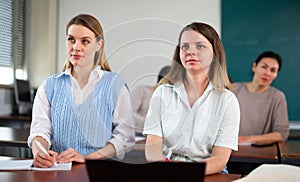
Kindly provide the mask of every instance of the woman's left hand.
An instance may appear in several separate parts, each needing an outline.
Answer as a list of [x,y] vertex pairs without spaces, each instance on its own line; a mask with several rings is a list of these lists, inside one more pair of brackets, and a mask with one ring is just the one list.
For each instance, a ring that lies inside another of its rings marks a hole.
[[67,149],[69,150],[64,151],[58,155],[57,160],[60,163],[66,163],[71,162],[75,161],[73,162],[85,163],[85,156],[79,153],[74,149],[72,148]]

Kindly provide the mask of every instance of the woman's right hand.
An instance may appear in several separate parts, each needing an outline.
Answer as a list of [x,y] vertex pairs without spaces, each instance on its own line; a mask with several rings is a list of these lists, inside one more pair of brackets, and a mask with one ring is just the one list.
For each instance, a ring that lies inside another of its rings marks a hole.
[[49,150],[48,153],[50,155],[48,155],[41,151],[38,151],[34,157],[33,163],[34,167],[45,168],[47,168],[53,166],[56,161],[56,159],[58,155],[58,153],[51,150]]

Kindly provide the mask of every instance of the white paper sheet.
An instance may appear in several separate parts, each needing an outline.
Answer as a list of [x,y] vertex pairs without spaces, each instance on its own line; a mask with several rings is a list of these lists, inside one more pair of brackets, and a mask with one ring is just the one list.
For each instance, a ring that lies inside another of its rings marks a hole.
[[72,163],[70,162],[71,163],[58,164],[57,166],[53,166],[48,168],[40,168],[32,167],[33,161],[33,159],[29,159],[31,160],[4,160],[0,161],[0,170],[30,170],[47,171],[63,170],[67,170],[70,171],[72,167]]

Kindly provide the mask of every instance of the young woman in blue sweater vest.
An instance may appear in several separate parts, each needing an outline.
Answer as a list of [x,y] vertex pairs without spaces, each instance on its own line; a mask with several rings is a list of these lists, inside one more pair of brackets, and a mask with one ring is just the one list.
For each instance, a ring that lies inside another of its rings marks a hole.
[[[30,135],[28,139],[28,144],[32,149],[34,157],[34,167],[51,167],[55,162],[62,163],[73,161],[83,163],[87,159],[104,159],[114,157],[121,159],[124,157],[126,151],[128,151],[134,146],[134,125],[129,93],[126,83],[121,77],[114,73],[112,73],[104,54],[104,43],[103,30],[99,22],[95,17],[85,14],[81,14],[71,19],[66,28],[67,39],[66,37],[67,60],[64,66],[63,72],[49,76],[38,89],[34,102]],[[39,141],[47,150],[48,154],[43,153],[37,145],[35,141]]]

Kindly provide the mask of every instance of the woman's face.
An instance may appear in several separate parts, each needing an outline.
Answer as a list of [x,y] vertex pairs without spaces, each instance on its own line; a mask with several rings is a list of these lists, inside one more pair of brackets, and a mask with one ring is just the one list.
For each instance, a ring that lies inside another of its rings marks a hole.
[[276,59],[272,58],[262,58],[260,62],[258,64],[254,63],[252,69],[252,70],[254,73],[253,81],[257,83],[258,85],[263,86],[269,86],[277,76],[279,67],[279,65]]
[[201,34],[193,30],[183,31],[180,42],[180,56],[181,62],[184,67],[187,71],[187,72],[194,73],[205,71],[207,74],[208,72],[213,59],[213,49],[211,43]]
[[97,42],[96,39],[95,34],[89,29],[81,25],[71,25],[68,30],[68,33],[66,43],[68,59],[70,60],[73,66],[78,66],[82,67],[87,66],[94,66],[94,60],[95,52],[100,50],[100,49],[102,45],[102,41],[101,40]]

